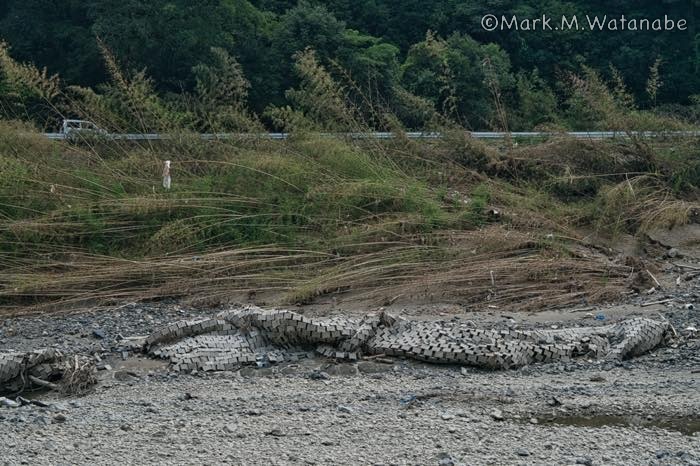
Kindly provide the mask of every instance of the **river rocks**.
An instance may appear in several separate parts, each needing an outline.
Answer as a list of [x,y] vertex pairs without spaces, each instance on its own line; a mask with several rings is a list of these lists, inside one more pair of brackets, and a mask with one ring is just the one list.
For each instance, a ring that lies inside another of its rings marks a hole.
[[354,412],[352,408],[348,406],[338,405],[337,408],[338,411],[342,413],[351,414]]
[[[123,362],[119,350],[110,355],[113,334],[146,331],[156,320],[169,321],[178,314],[162,314],[138,324],[137,307],[110,323],[108,317],[95,316],[107,337],[97,343],[91,334],[92,320],[80,324],[82,334],[103,348],[102,359],[115,368],[96,389],[79,398],[52,393],[40,397],[55,407],[44,408],[31,404],[16,408],[0,408],[0,458],[10,464],[83,464],[116,457],[124,464],[135,464],[147,457],[151,462],[177,464],[424,464],[428,465],[545,464],[569,464],[590,459],[592,464],[694,464],[698,462],[697,437],[672,431],[673,427],[610,425],[595,426],[557,424],[561,418],[632,414],[643,422],[651,414],[654,426],[667,417],[677,419],[698,411],[696,370],[700,365],[700,340],[682,333],[687,326],[699,326],[697,311],[682,309],[678,303],[698,302],[698,297],[686,296],[663,313],[680,334],[665,348],[622,363],[581,359],[574,362],[528,365],[526,370],[493,371],[471,368],[462,376],[459,367],[434,365],[397,358],[392,365],[373,360],[342,362],[320,357],[271,366],[268,377],[243,376],[237,371],[198,372],[198,376],[169,374],[161,367],[138,378],[112,377],[134,359],[132,354]],[[41,342],[52,341],[38,330],[69,324],[43,316],[42,322],[23,319],[21,325],[10,323]],[[575,312],[569,322],[526,323],[519,314],[518,328],[540,328],[551,324],[574,329],[593,320]],[[365,362],[388,370],[377,373],[359,371]],[[619,316],[606,310],[607,322],[616,322]],[[546,404],[552,397],[565,402],[558,407]],[[18,338],[7,341],[19,349],[25,340]],[[316,378],[304,377],[313,370],[327,375]],[[475,316],[475,328],[480,327],[486,317]],[[290,363],[296,367],[287,374],[282,371]],[[66,315],[65,321],[73,325],[75,317]],[[659,449],[671,453],[657,459]],[[61,423],[53,419],[58,413],[65,417]],[[594,384],[601,374],[606,380]],[[359,368],[353,375],[347,367]]]
[[280,428],[278,427],[274,427],[268,431],[265,432],[265,435],[276,437],[283,437],[287,434]]
[[0,397],[0,406],[8,408],[17,408],[21,406],[21,403],[4,397]]
[[223,430],[224,432],[230,434],[236,434],[238,431],[238,426],[235,424],[229,424],[231,423],[224,425]]
[[500,409],[496,408],[495,408],[490,412],[490,416],[493,420],[498,421],[503,421],[505,418],[503,413]]

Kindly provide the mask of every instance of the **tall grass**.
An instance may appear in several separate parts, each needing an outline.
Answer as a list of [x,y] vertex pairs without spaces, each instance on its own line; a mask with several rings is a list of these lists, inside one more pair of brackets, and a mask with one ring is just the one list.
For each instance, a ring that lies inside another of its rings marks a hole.
[[[469,307],[538,308],[609,299],[622,293],[631,269],[596,251],[582,249],[582,238],[593,228],[604,234],[640,232],[690,221],[697,206],[699,181],[696,148],[670,140],[653,146],[637,139],[627,143],[586,142],[557,138],[538,144],[503,148],[473,140],[447,116],[439,116],[420,99],[402,91],[403,101],[422,104],[418,109],[445,138],[420,144],[401,137],[400,119],[381,103],[362,98],[359,89],[337,79],[308,50],[298,56],[299,86],[288,94],[295,106],[267,109],[266,117],[296,134],[288,141],[267,141],[250,138],[202,141],[194,131],[258,131],[263,123],[245,107],[248,85],[233,57],[214,49],[212,65],[198,69],[197,93],[166,101],[156,94],[145,73],[124,73],[114,57],[102,47],[113,81],[100,91],[65,87],[27,65],[16,70],[39,78],[34,94],[53,82],[60,88],[51,98],[57,111],[93,119],[111,130],[167,131],[173,138],[144,144],[94,139],[73,143],[46,141],[28,124],[0,121],[0,306],[13,312],[184,296],[210,303],[225,302],[255,293],[268,293],[276,303],[308,302],[327,293],[339,293],[377,305],[397,299],[459,302]],[[628,115],[600,80],[591,75],[579,89],[582,100],[589,92],[605,97],[597,111],[625,121],[619,128],[628,128]],[[358,141],[324,137],[319,132],[373,130],[376,123],[399,134],[395,141]],[[160,178],[164,160],[172,160],[172,190],[163,190]],[[502,108],[500,125],[507,129],[507,115]]]

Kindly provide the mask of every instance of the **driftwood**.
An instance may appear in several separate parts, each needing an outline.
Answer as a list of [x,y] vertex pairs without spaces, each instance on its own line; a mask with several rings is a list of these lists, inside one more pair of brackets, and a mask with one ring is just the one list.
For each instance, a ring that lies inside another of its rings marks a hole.
[[60,352],[50,348],[26,352],[0,352],[0,390],[5,391],[20,393],[33,387],[43,387],[69,394],[77,394],[85,392],[96,383],[96,369],[94,360],[90,357],[75,355],[71,357],[67,357]]

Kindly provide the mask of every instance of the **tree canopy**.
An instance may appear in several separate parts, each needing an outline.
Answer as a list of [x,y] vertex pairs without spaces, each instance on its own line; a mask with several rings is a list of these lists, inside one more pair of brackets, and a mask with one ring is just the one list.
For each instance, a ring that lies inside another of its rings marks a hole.
[[[319,61],[333,73],[343,73],[365,94],[391,105],[396,96],[408,91],[475,130],[499,127],[494,95],[499,96],[511,110],[508,125],[523,129],[548,124],[570,124],[571,120],[561,116],[572,105],[569,78],[585,68],[595,70],[603,80],[623,79],[629,93],[641,108],[696,105],[700,88],[700,34],[696,24],[700,0],[492,0],[485,2],[458,0],[136,0],[5,0],[5,7],[0,13],[0,38],[8,44],[13,58],[21,63],[30,62],[70,84],[96,88],[109,80],[109,71],[104,64],[103,49],[107,49],[125,70],[144,71],[161,94],[195,93],[205,71],[231,57],[247,82],[247,104],[254,113],[263,114],[268,107],[289,104],[286,91],[300,84],[294,70],[294,56],[310,47]],[[525,18],[597,15],[686,19],[687,31],[485,31],[480,24],[483,14]],[[0,94],[9,95],[7,79],[0,73]],[[648,90],[651,69],[657,74],[653,93]]]

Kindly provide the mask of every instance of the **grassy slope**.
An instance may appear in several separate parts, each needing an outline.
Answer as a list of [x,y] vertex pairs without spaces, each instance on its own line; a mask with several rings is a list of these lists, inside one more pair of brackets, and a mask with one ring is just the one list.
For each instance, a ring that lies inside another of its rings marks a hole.
[[[280,302],[307,301],[323,293],[353,290],[381,302],[392,298],[458,301],[479,307],[487,302],[502,307],[536,308],[610,298],[625,289],[631,269],[580,245],[585,232],[635,233],[654,226],[685,222],[692,216],[700,172],[695,147],[678,142],[654,149],[642,144],[592,143],[558,140],[503,151],[458,137],[424,145],[401,141],[379,146],[308,137],[286,142],[202,142],[193,138],[146,146],[91,145],[71,146],[47,141],[27,129],[4,123],[0,128],[0,303],[10,311],[186,295],[220,303],[252,291],[271,290]],[[167,192],[159,185],[162,162],[173,160],[173,189]]]

